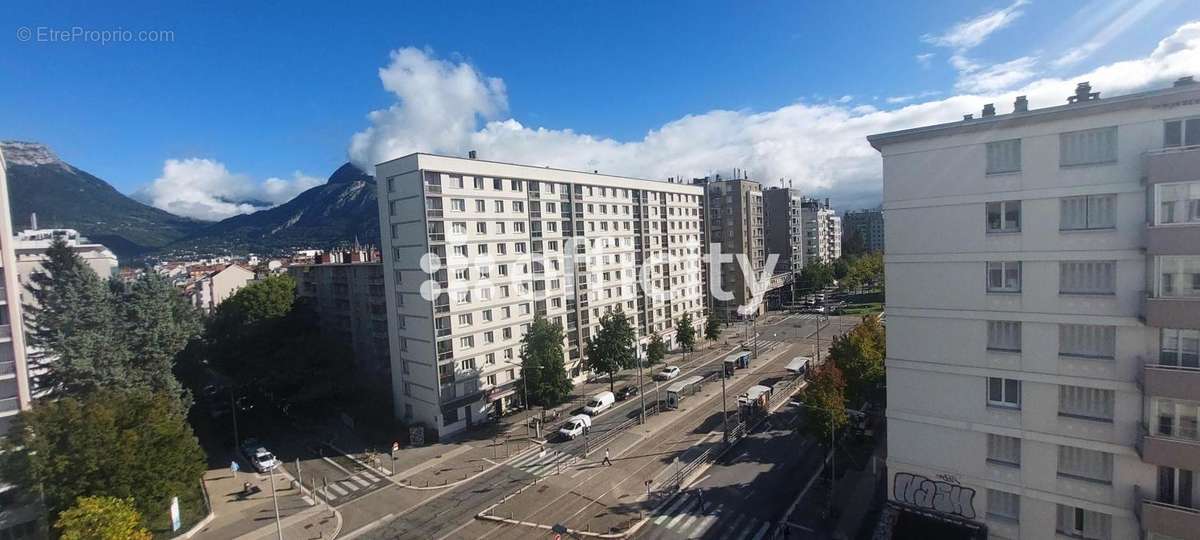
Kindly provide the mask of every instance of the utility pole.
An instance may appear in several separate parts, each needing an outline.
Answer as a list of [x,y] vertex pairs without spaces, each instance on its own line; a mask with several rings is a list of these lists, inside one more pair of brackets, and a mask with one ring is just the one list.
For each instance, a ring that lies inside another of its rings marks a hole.
[[275,472],[272,468],[270,472],[272,496],[275,514],[275,519],[277,527],[278,540],[283,540],[283,537],[280,516],[275,484]]
[[644,425],[646,421],[643,381],[643,359],[642,348],[639,344],[637,355],[638,379],[638,393],[640,405],[640,424]]
[[728,437],[729,433],[727,409],[726,394],[726,379],[728,376],[724,362],[722,362],[721,369],[722,393],[722,405],[723,427],[723,442],[728,443]]
[[235,449],[239,446],[240,442],[237,421],[237,409],[234,397],[234,392],[231,388],[229,392],[233,428],[234,442]]

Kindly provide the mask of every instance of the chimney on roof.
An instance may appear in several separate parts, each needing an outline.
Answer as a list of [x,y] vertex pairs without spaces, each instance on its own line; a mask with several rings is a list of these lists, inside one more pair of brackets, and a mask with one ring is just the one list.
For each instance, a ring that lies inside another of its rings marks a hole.
[[477,152],[474,150],[470,150],[468,153],[468,158],[473,160],[478,158],[477,157]]
[[963,115],[963,121],[968,121],[973,119],[973,114],[967,114]]
[[1028,112],[1028,100],[1026,96],[1022,95],[1017,97],[1014,103],[1014,113],[1019,113]]
[[32,231],[33,230],[37,230],[38,226],[37,225],[37,217],[36,212],[32,213],[31,212],[30,222]]
[[994,104],[990,103],[984,105],[982,112],[981,117],[993,117],[996,113]]
[[1091,92],[1091,88],[1090,83],[1085,81],[1078,83],[1074,95],[1068,97],[1068,104],[1097,100],[1101,97],[1099,92]]
[[1175,87],[1179,87],[1191,85],[1196,83],[1193,76],[1184,76],[1175,81],[1173,85]]

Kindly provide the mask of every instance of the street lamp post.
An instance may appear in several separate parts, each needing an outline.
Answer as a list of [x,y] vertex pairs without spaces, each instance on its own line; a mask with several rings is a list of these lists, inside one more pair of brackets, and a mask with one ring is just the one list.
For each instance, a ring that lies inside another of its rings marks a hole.
[[640,424],[645,424],[646,419],[643,383],[643,351],[641,346],[639,344],[637,354],[638,380],[638,393],[640,405]]
[[722,404],[723,426],[723,442],[728,442],[728,437],[729,433],[727,407],[726,396],[726,382],[727,374],[724,362],[722,362],[721,369],[722,393]]

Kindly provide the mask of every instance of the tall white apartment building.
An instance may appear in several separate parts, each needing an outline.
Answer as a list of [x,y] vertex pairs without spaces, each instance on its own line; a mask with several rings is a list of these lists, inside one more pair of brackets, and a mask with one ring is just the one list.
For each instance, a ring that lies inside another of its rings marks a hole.
[[1102,99],[1083,83],[1065,104],[1030,111],[1024,97],[1017,98],[1013,113],[998,115],[990,104],[978,118],[870,136],[868,140],[883,156],[888,321],[887,366],[889,500],[901,515],[945,518],[997,539],[1186,539],[1200,536],[1200,429],[1200,87],[1186,77],[1170,88]]
[[830,207],[828,198],[823,202],[817,199],[805,198],[801,205],[801,218],[804,250],[803,259],[804,264],[811,262],[822,262],[829,263],[841,257],[841,242],[842,234],[841,217]]
[[445,436],[515,405],[520,374],[520,341],[537,314],[561,324],[564,330],[564,361],[568,374],[577,380],[586,377],[585,341],[597,332],[601,316],[618,308],[630,319],[643,344],[655,333],[674,346],[676,321],[687,312],[698,330],[703,324],[705,303],[701,243],[704,192],[703,187],[565,170],[423,154],[413,154],[377,165],[384,275],[396,416],[432,427]]

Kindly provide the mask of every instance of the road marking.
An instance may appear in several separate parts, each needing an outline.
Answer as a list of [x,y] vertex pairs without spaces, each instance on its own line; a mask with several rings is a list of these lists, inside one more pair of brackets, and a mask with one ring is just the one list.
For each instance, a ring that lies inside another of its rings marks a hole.
[[372,483],[377,482],[381,479],[368,471],[364,471],[360,474],[363,476]]
[[674,514],[678,507],[687,500],[687,497],[683,495],[679,495],[674,503],[655,519],[654,524],[660,527],[664,521],[669,517]]
[[363,487],[368,487],[372,484],[363,479],[358,476],[354,476],[350,478],[350,479],[359,484]]
[[338,492],[338,494],[343,496],[348,495],[348,491],[342,488],[336,483],[332,484],[328,484],[328,488],[334,491]]
[[753,518],[749,518],[749,516],[745,514],[740,514],[737,519],[729,529],[729,530],[734,531],[741,530],[741,534],[739,534],[736,540],[744,540],[747,535],[751,532],[752,528]]
[[315,502],[311,498],[306,495],[304,495],[303,497],[302,495],[302,500],[307,504],[311,506],[315,504]]
[[753,540],[760,540],[766,533],[769,528],[769,523],[764,522],[760,529],[759,529],[757,533],[753,538]]
[[360,488],[353,483],[347,480],[340,481],[338,484],[343,486],[346,489],[352,492],[358,491]]
[[710,529],[710,528],[716,521],[718,517],[722,512],[724,505],[721,505],[718,509],[716,513],[711,514],[702,519],[696,526],[696,528],[688,535],[691,537],[697,538],[701,536]]
[[[685,536],[692,537],[692,535],[688,533],[689,527],[690,529],[692,523],[706,515],[702,514],[689,514],[687,518],[679,524],[678,532],[685,535]],[[703,512],[703,509],[699,509],[700,512]]]
[[676,523],[680,521],[683,517],[687,516],[692,509],[694,504],[697,502],[694,498],[689,497],[687,502],[681,510],[681,512],[668,522],[665,526],[666,528],[673,529]]

